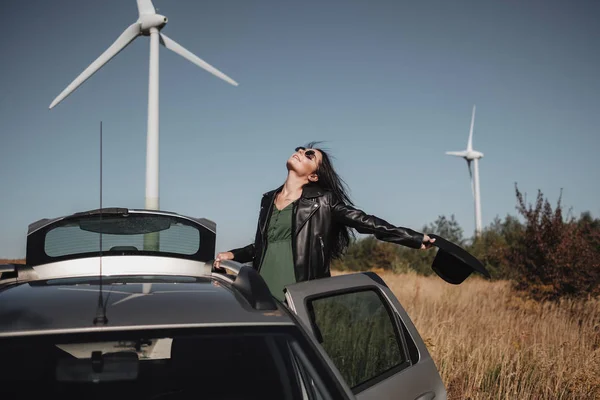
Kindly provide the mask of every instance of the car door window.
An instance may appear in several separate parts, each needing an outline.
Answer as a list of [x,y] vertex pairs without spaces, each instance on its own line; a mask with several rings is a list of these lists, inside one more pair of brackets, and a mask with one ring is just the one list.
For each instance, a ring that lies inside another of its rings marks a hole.
[[307,299],[307,307],[313,328],[317,338],[351,388],[356,393],[409,366],[410,360],[404,343],[398,332],[395,316],[380,293],[373,289],[366,289],[330,294],[325,297]]
[[302,400],[322,400],[323,396],[319,392],[313,380],[306,369],[298,358],[293,357],[295,377],[300,387],[302,395]]
[[332,400],[331,396],[328,392],[324,383],[321,379],[300,347],[297,343],[291,343],[290,346],[296,378],[301,389],[302,395],[302,400]]
[[326,360],[358,399],[384,399],[398,396],[404,399],[413,399],[429,397],[446,398],[447,394],[443,382],[422,338],[403,307],[383,279],[373,272],[353,273],[301,282],[286,286],[286,302],[314,339],[322,344],[318,350],[327,355]]

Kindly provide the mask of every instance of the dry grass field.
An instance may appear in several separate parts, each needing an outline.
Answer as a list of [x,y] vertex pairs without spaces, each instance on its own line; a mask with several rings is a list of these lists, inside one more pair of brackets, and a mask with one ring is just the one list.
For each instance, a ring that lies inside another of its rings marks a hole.
[[448,284],[436,276],[426,277],[413,274],[395,274],[383,271],[377,271],[399,299],[426,341],[448,391],[449,399],[600,399],[600,299],[590,299],[583,301],[566,301],[559,303],[538,303],[520,298],[511,290],[508,282],[490,282],[474,276],[458,286]]

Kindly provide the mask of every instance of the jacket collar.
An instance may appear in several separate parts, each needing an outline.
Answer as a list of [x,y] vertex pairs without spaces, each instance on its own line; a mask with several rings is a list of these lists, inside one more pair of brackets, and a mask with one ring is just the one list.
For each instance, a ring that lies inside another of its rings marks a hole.
[[[314,183],[309,183],[303,187],[303,191],[301,197],[309,199],[319,197],[323,195],[324,191],[318,184]],[[283,189],[283,184],[276,189],[267,192],[263,194],[263,197],[273,197],[277,193]]]
[[317,184],[315,183],[309,183],[303,187],[302,197],[305,198],[314,198],[322,196],[324,193],[323,189]]

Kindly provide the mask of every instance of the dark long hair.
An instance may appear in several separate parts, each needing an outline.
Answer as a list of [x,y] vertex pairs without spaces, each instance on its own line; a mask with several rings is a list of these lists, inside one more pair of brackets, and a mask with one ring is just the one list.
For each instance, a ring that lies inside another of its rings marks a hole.
[[[317,150],[322,154],[322,160],[316,172],[318,176],[318,180],[317,184],[323,189],[331,191],[338,200],[348,205],[353,205],[349,195],[349,191],[346,183],[336,172],[331,162],[333,156],[326,150],[320,147],[316,147],[320,142],[313,141],[308,143],[305,147]],[[332,232],[330,246],[330,253],[333,259],[339,258],[344,255],[345,251],[354,237],[354,233],[349,227],[339,224],[332,224]]]

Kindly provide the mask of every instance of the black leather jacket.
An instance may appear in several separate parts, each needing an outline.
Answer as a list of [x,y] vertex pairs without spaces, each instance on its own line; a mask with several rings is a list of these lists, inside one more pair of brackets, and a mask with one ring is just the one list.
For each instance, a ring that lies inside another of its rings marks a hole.
[[[308,184],[303,189],[302,196],[294,204],[292,226],[293,235],[292,248],[294,259],[295,273],[297,282],[326,277],[330,277],[330,267],[331,257],[329,245],[333,224],[342,224],[350,227],[361,233],[374,235],[377,239],[398,244],[417,249],[421,246],[423,234],[407,228],[393,226],[384,220],[347,205],[337,199],[332,192],[324,190],[315,184]],[[234,256],[234,260],[243,263],[252,262],[255,269],[259,270],[266,250],[267,242],[267,227],[276,194],[282,189],[282,186],[263,195],[257,229],[254,243],[242,248],[231,250]]]

